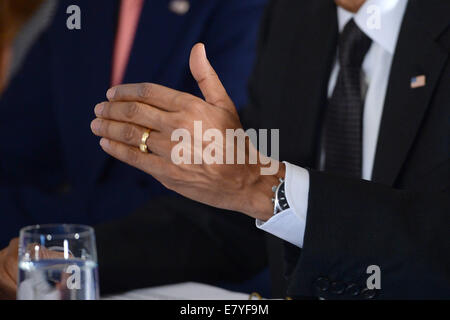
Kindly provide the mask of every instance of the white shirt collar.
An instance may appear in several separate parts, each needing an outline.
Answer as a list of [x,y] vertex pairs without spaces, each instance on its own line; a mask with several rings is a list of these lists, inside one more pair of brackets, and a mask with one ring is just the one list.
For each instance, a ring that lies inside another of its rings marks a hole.
[[[352,18],[354,18],[355,22],[364,33],[389,53],[394,54],[403,19],[405,13],[408,0],[367,0],[356,14],[350,12],[338,6],[338,20],[340,33],[343,30],[348,21]],[[379,25],[376,24],[374,18],[374,8],[379,10]]]

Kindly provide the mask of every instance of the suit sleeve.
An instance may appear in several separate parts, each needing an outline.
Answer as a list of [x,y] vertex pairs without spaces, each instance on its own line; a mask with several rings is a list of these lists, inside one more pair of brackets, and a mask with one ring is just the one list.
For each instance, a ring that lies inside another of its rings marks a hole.
[[[174,195],[156,197],[145,207],[130,216],[99,225],[95,228],[97,240],[99,267],[101,271],[100,284],[102,294],[121,292],[139,288],[190,281],[211,283],[216,285],[225,284],[241,284],[263,270],[267,264],[267,249],[259,244],[264,241],[264,233],[254,227],[254,220],[240,214],[217,209]],[[249,284],[249,290],[265,290]]]
[[[427,193],[398,190],[371,182],[340,178],[327,174],[310,171],[310,182],[309,204],[303,250],[286,245],[287,274],[290,282],[289,295],[296,297],[322,297],[328,299],[350,298],[363,299],[435,299],[450,298],[450,199],[448,187],[444,190]],[[367,272],[368,266],[376,266],[380,268],[381,290],[367,290],[367,281],[374,271]]]

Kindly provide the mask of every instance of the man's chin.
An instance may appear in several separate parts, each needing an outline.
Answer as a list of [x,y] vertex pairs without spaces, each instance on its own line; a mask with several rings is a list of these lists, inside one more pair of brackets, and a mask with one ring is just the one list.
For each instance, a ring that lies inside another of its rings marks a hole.
[[346,10],[351,12],[356,13],[361,7],[365,2],[367,0],[334,0],[337,6],[341,7]]

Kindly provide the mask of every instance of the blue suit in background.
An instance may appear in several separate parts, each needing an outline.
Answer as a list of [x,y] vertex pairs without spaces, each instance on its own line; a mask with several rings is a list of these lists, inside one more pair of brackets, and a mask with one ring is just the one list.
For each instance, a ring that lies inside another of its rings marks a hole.
[[[24,64],[0,100],[0,247],[6,246],[10,239],[18,235],[19,229],[25,225],[51,223],[71,223],[96,224],[110,219],[128,215],[146,203],[154,196],[167,192],[161,185],[148,175],[110,158],[99,148],[98,139],[90,132],[90,122],[94,118],[93,109],[96,103],[105,100],[105,93],[110,85],[113,48],[118,14],[119,0],[84,1],[77,2],[81,9],[81,30],[69,30],[66,26],[67,8],[74,1],[59,1],[56,13],[48,30],[42,34],[29,53]],[[201,96],[198,88],[189,71],[188,60],[191,47],[197,42],[205,42],[210,60],[238,108],[246,103],[246,83],[253,65],[258,27],[265,0],[190,0],[190,11],[181,16],[169,10],[170,0],[146,0],[144,6],[124,79],[124,83],[153,82]]]

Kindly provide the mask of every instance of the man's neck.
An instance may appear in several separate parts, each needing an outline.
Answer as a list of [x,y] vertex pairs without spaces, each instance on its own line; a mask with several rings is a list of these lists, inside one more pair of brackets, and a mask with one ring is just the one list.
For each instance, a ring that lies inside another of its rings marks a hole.
[[348,11],[354,13],[358,12],[359,10],[366,1],[367,0],[335,0],[335,3],[339,6]]

